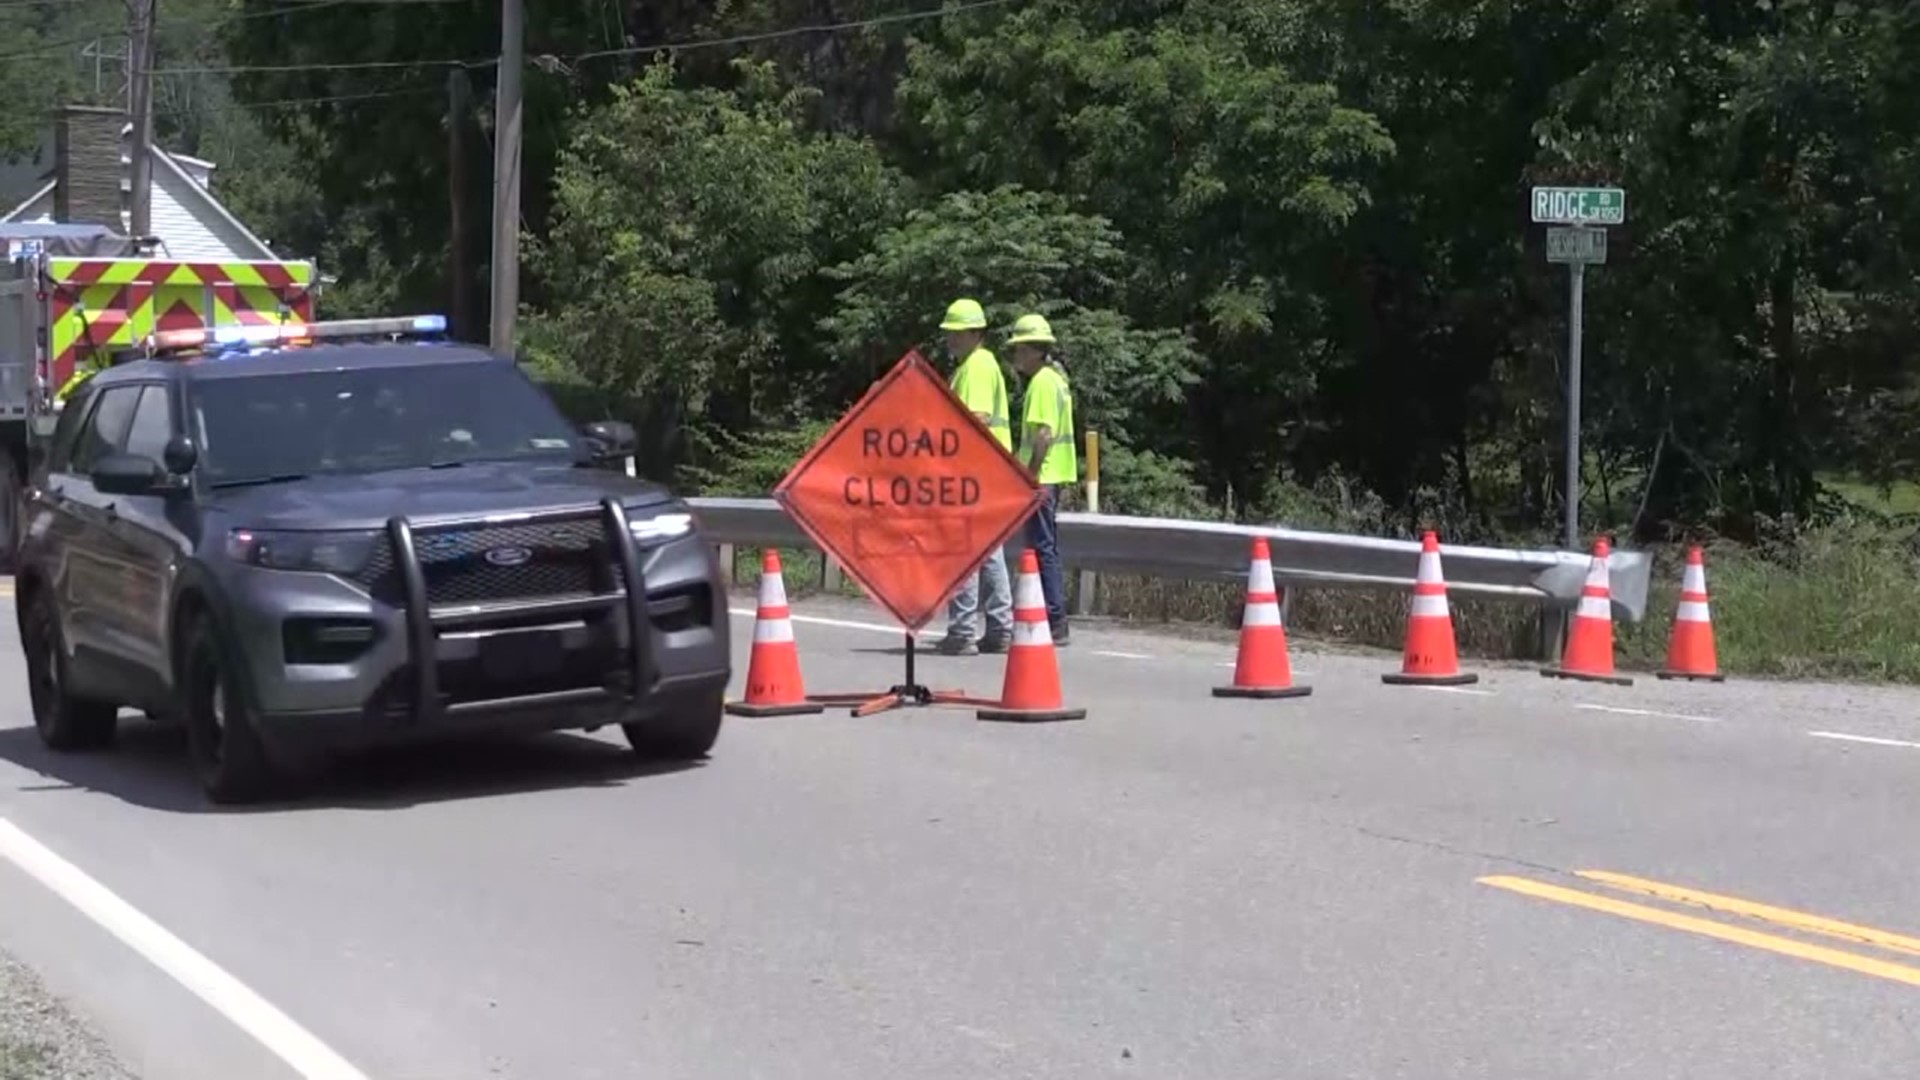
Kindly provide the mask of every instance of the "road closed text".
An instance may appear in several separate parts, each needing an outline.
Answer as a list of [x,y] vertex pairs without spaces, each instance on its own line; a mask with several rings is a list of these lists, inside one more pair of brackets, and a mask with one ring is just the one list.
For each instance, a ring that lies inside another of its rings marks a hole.
[[969,508],[981,503],[982,485],[977,477],[962,475],[923,475],[925,469],[959,470],[963,439],[958,429],[943,427],[867,427],[859,431],[860,459],[874,470],[846,477],[842,485],[843,500],[850,506],[925,508]]

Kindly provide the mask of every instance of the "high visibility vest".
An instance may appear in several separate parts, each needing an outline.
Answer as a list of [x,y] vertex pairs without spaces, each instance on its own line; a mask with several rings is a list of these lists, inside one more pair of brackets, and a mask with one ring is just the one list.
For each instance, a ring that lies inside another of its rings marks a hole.
[[1064,373],[1056,364],[1048,363],[1033,374],[1026,387],[1023,415],[1023,447],[1031,447],[1037,428],[1049,428],[1053,440],[1041,462],[1036,480],[1043,485],[1073,484],[1078,481],[1078,463],[1071,391]]
[[981,346],[969,354],[956,369],[951,380],[951,388],[971,412],[987,415],[987,426],[1003,448],[1011,451],[1013,445],[1010,424],[1009,399],[1002,370],[993,353]]
[[100,365],[91,361],[76,363],[74,372],[57,390],[54,397],[55,402],[64,402],[76,389],[100,370]]

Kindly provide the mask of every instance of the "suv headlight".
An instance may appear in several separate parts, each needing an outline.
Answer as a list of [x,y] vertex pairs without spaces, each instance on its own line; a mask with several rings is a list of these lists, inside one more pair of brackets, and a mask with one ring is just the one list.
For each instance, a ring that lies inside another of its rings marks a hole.
[[695,521],[690,513],[673,512],[660,514],[647,518],[629,519],[629,528],[634,539],[643,545],[662,543],[686,535],[692,531]]
[[352,577],[366,567],[383,535],[380,531],[282,531],[235,529],[229,533],[226,543],[226,557],[238,562],[269,569],[328,573]]

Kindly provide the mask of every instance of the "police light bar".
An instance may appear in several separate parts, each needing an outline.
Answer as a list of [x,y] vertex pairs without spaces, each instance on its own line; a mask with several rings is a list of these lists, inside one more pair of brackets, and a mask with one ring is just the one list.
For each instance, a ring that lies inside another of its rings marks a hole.
[[446,316],[435,315],[256,325],[234,325],[161,331],[148,336],[148,345],[151,352],[213,347],[221,350],[291,344],[308,344],[315,341],[339,338],[394,337],[441,334],[447,330]]

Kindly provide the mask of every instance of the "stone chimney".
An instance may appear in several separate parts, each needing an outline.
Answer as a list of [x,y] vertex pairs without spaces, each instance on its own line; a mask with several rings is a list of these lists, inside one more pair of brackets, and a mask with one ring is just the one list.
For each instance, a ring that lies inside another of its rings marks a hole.
[[119,235],[127,229],[122,217],[123,197],[122,130],[129,120],[123,110],[84,106],[66,106],[56,110],[54,150],[55,199],[54,218],[59,223],[104,225]]

